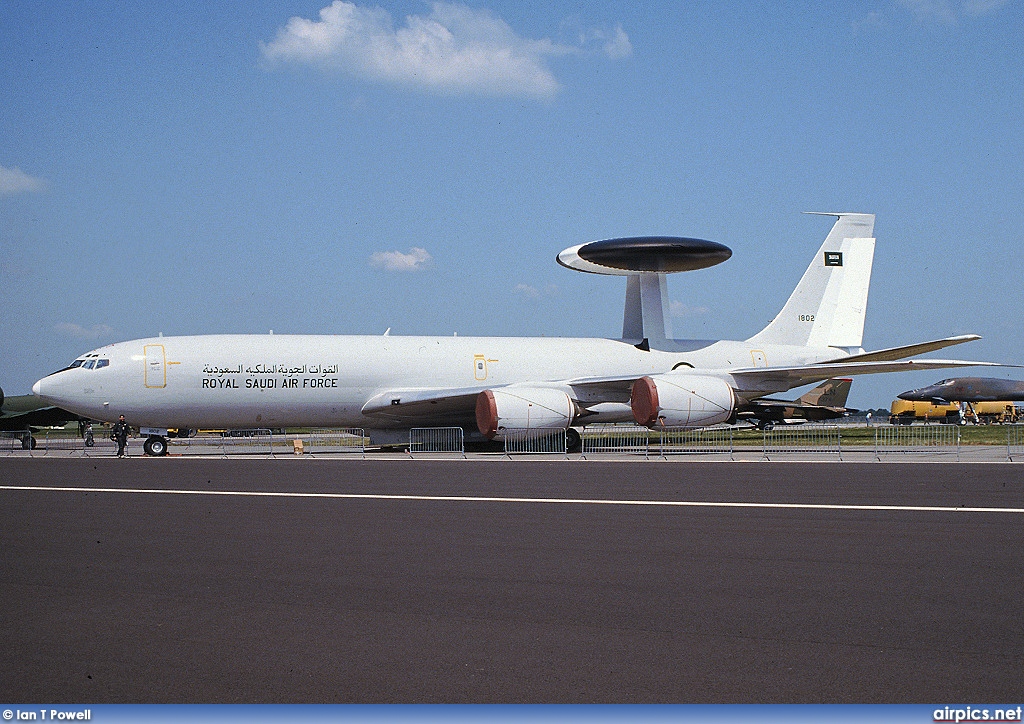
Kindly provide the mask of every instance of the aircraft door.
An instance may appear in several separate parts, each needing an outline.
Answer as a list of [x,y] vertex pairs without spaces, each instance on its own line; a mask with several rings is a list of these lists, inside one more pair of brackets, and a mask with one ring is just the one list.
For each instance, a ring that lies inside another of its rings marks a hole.
[[162,388],[166,387],[166,360],[165,347],[161,344],[144,345],[145,366],[144,377],[144,384],[146,388]]
[[751,350],[751,355],[754,367],[762,367],[760,368],[768,367],[766,356],[764,351],[760,350]]

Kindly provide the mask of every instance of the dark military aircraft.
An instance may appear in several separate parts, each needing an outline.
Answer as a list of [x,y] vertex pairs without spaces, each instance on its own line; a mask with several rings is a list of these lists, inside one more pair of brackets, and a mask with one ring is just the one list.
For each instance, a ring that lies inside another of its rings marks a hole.
[[976,402],[1017,401],[1024,401],[1024,381],[993,378],[964,377],[947,379],[932,385],[901,393],[898,398],[910,401],[922,401],[943,404],[954,402],[972,403]]
[[856,412],[845,407],[852,383],[852,378],[834,378],[825,381],[797,399],[792,401],[769,398],[756,399],[741,406],[737,414],[737,420],[754,422],[757,426],[762,428],[777,424],[798,424],[810,421],[821,421],[840,418],[851,412]]
[[25,395],[6,397],[0,388],[0,431],[21,431],[33,428],[64,425],[69,422],[82,420],[81,416],[58,407],[46,405],[36,395]]
[[25,395],[6,397],[0,388],[0,432],[24,432],[23,444],[27,447],[34,447],[34,440],[31,433],[40,427],[61,426],[74,421],[85,422],[81,416],[58,407],[47,405],[34,395]]

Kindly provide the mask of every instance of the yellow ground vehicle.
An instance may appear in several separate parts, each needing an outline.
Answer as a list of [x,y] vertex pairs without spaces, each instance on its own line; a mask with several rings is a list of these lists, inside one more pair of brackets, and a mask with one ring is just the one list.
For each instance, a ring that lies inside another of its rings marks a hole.
[[1005,401],[997,402],[975,402],[968,407],[973,410],[975,424],[1015,424],[1020,416],[1020,411],[1014,403]]
[[890,424],[902,424],[907,425],[911,424],[916,420],[927,422],[936,422],[954,424],[958,424],[961,420],[959,404],[951,404],[937,405],[929,402],[911,401],[897,399],[891,404],[889,420]]
[[1005,401],[997,402],[976,402],[967,404],[961,417],[959,402],[939,405],[923,401],[910,401],[897,399],[891,404],[889,420],[890,424],[911,424],[915,421],[934,422],[953,424],[965,424],[969,422],[976,424],[1015,424],[1022,416],[1022,411],[1012,402]]

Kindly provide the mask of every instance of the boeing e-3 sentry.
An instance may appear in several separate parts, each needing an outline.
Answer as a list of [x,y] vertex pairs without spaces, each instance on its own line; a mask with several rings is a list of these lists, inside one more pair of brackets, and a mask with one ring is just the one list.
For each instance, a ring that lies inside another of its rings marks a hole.
[[110,421],[122,414],[148,436],[144,449],[155,456],[166,453],[168,428],[362,427],[374,445],[406,442],[411,427],[461,426],[469,438],[502,440],[517,431],[565,430],[570,440],[579,440],[577,428],[597,422],[634,422],[647,426],[698,428],[734,421],[740,408],[761,397],[839,376],[985,365],[990,363],[906,358],[979,338],[965,335],[870,352],[863,350],[862,338],[875,241],[873,214],[838,213],[836,222],[781,311],[763,330],[743,341],[676,340],[672,336],[668,314],[666,274],[708,267],[728,259],[732,251],[715,242],[673,237],[648,237],[604,240],[571,247],[558,254],[558,263],[574,270],[627,277],[622,339],[380,336],[227,335],[156,337],[112,344],[82,355],[66,368],[37,381],[32,391],[45,401],[93,419]]

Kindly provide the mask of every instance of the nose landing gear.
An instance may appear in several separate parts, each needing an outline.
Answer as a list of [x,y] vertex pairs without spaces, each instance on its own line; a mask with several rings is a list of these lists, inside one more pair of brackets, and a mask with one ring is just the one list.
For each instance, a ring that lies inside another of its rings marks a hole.
[[145,454],[157,457],[167,455],[167,441],[163,436],[151,435],[144,442],[143,447]]

